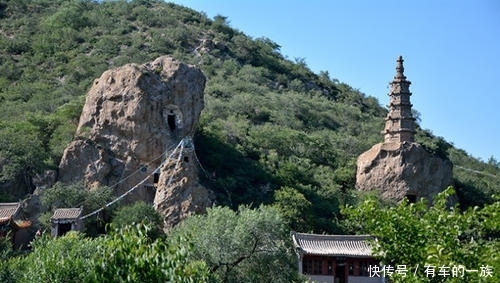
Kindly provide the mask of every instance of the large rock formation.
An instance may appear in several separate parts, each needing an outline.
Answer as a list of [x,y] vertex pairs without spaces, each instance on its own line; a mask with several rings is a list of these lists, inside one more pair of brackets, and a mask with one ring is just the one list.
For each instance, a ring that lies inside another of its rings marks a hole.
[[[127,201],[143,200],[152,203],[156,192],[153,177],[154,172],[166,158],[167,149],[172,150],[183,138],[192,136],[199,118],[200,113],[204,106],[203,95],[206,79],[199,69],[182,63],[168,56],[164,56],[143,65],[130,64],[104,72],[100,78],[95,80],[87,96],[74,141],[65,150],[59,168],[59,180],[66,183],[83,181],[87,189],[91,189],[104,185],[113,187],[118,196],[147,178],[146,182],[127,196]],[[167,171],[161,170],[161,178],[166,178]],[[159,183],[158,191],[163,189]],[[194,172],[193,179],[197,179]],[[165,201],[159,198],[158,202]],[[200,186],[200,190],[206,190]]]
[[404,142],[400,143],[380,143],[375,145],[369,150],[358,156],[356,181],[358,189],[364,191],[378,191],[383,199],[399,201],[406,197],[410,199],[417,200],[421,198],[425,198],[431,203],[434,196],[449,186],[452,182],[452,163],[448,160],[430,155],[419,143]]
[[358,157],[357,165],[356,186],[358,190],[367,191],[379,191],[382,198],[399,201],[406,197],[411,201],[415,201],[421,198],[425,198],[432,202],[434,196],[452,184],[452,163],[448,160],[430,154],[420,145],[414,142],[415,127],[411,109],[409,85],[411,84],[404,75],[403,60],[401,56],[397,59],[396,74],[391,84],[389,111],[385,120],[385,126],[382,132],[384,136],[384,142],[375,145],[369,150]]

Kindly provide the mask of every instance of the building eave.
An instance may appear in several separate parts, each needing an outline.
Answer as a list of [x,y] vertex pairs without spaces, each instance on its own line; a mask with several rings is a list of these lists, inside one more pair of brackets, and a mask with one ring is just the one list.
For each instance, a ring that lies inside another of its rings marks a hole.
[[292,237],[296,252],[303,256],[304,255],[330,256],[337,257],[369,258],[373,256],[372,247],[371,243],[375,238],[369,235],[324,235],[300,233],[293,233]]

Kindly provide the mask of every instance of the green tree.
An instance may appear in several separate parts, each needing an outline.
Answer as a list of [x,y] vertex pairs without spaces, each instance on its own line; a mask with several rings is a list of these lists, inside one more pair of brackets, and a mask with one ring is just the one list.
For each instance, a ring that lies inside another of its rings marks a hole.
[[107,235],[97,238],[89,238],[78,232],[70,232],[61,237],[55,238],[44,236],[32,241],[32,251],[23,255],[18,255],[7,260],[0,261],[0,276],[1,282],[36,282],[43,283],[66,282],[175,282],[183,283],[207,282],[208,270],[204,262],[189,260],[189,239],[183,238],[158,239],[154,240],[148,237],[149,226],[140,224],[134,226],[130,226],[114,229]]
[[208,271],[204,261],[193,261],[189,259],[190,250],[189,239],[180,237],[171,237],[167,240],[161,239],[152,239],[148,237],[150,226],[141,224],[135,226],[128,226],[114,229],[98,247],[98,257],[94,257],[95,263],[95,268],[91,276],[90,282],[174,282],[184,283],[206,282],[208,277]]
[[208,209],[207,215],[193,216],[187,219],[180,225],[170,232],[169,236],[191,236],[193,247],[192,259],[205,261],[210,271],[211,282],[296,282],[298,278],[295,256],[291,248],[290,239],[285,223],[280,216],[274,209],[263,206],[253,209],[242,205],[237,212],[225,207],[216,207]]
[[311,202],[306,199],[304,195],[294,188],[285,186],[274,192],[275,201],[273,205],[280,213],[283,217],[288,222],[291,229],[295,231],[299,231],[303,232],[312,231],[313,227],[311,225],[313,216],[311,210],[312,206]]
[[[12,182],[17,180],[19,187],[30,187],[29,181],[32,176],[43,167],[43,161],[46,156],[41,143],[37,137],[35,128],[28,123],[18,122],[8,123],[0,120],[0,183]],[[25,192],[21,192],[16,197],[24,197]]]
[[[349,206],[341,210],[346,217],[345,223],[352,231],[371,234],[378,240],[374,242],[375,254],[384,264],[393,266],[402,265],[413,268],[412,275],[405,277],[393,277],[393,282],[465,282],[500,282],[500,273],[495,272],[500,269],[500,257],[498,253],[500,246],[498,235],[500,231],[500,201],[480,209],[476,207],[461,211],[456,207],[447,208],[447,198],[455,193],[451,187],[436,197],[434,205],[429,207],[423,200],[412,205],[405,201],[394,207],[383,208],[373,199],[369,199],[357,207]],[[442,276],[437,276],[440,268],[447,267],[452,268],[462,266],[470,270],[478,270],[478,272],[464,272],[464,277]],[[437,273],[435,277],[428,276],[424,272],[425,266],[433,267]],[[493,272],[487,276],[481,276],[482,271],[486,273],[487,269]],[[413,272],[419,266],[421,267],[414,277]]]
[[46,283],[53,282],[86,282],[89,272],[95,268],[92,261],[97,255],[97,240],[93,240],[88,238],[84,238],[82,234],[74,232],[69,232],[65,236],[57,238],[52,238],[46,234],[32,242],[32,251],[24,256],[13,257],[9,262],[10,267],[12,271],[12,282],[17,282],[21,283],[34,282]]
[[141,224],[145,224],[152,228],[148,232],[150,237],[154,239],[162,235],[163,234],[162,229],[163,222],[161,217],[159,213],[154,209],[152,205],[147,204],[143,201],[139,201],[131,205],[121,207],[116,210],[113,217],[112,221],[112,225],[118,228],[122,228],[128,225]]

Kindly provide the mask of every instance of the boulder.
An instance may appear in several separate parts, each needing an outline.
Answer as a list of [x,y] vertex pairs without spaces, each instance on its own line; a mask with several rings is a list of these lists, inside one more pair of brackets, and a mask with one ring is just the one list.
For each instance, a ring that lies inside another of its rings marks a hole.
[[180,62],[168,56],[164,56],[143,65],[130,64],[104,72],[101,77],[95,80],[87,95],[75,137],[65,150],[59,166],[59,181],[66,183],[82,181],[87,189],[93,189],[100,186],[112,186],[117,196],[124,193],[137,184],[142,184],[127,196],[126,202],[141,200],[152,203],[155,197],[156,191],[153,185],[153,174],[164,160],[168,152],[184,138],[193,136],[201,112],[204,106],[203,95],[206,79],[200,69]]
[[386,143],[378,143],[370,149],[359,156],[357,162],[356,186],[358,190],[365,191],[378,191],[382,199],[399,201],[406,197],[410,199],[417,200],[421,198],[426,198],[431,204],[434,196],[445,189],[452,184],[452,164],[449,160],[434,156],[427,152],[420,144],[412,142],[402,142]]

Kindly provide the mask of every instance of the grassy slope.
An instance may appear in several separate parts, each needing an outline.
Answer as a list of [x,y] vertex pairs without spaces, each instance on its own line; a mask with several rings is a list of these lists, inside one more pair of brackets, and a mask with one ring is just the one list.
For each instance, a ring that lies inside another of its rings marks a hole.
[[[0,0],[0,163],[0,185],[24,179],[46,168],[55,168],[66,144],[72,138],[81,109],[84,96],[92,81],[105,70],[131,62],[142,63],[168,53],[182,61],[200,66],[207,77],[206,104],[195,140],[199,157],[205,169],[217,177],[205,183],[216,192],[219,204],[235,207],[242,203],[274,203],[290,212],[296,209],[294,200],[305,198],[307,205],[299,211],[315,221],[304,229],[333,232],[337,229],[333,220],[340,204],[356,202],[359,197],[353,190],[355,174],[355,158],[381,139],[380,132],[386,112],[376,100],[333,78],[327,73],[313,74],[304,62],[292,62],[280,54],[279,45],[266,38],[254,39],[228,26],[223,17],[211,19],[193,10],[160,1],[104,1],[100,3],[89,1],[15,0]],[[494,159],[487,163],[476,160],[439,137],[420,130],[416,140],[433,152],[450,158],[454,164],[459,195],[463,205],[475,205],[490,201],[490,194],[500,192],[498,164]],[[282,187],[292,188],[275,198],[274,192]],[[0,192],[0,200],[10,198]]]

